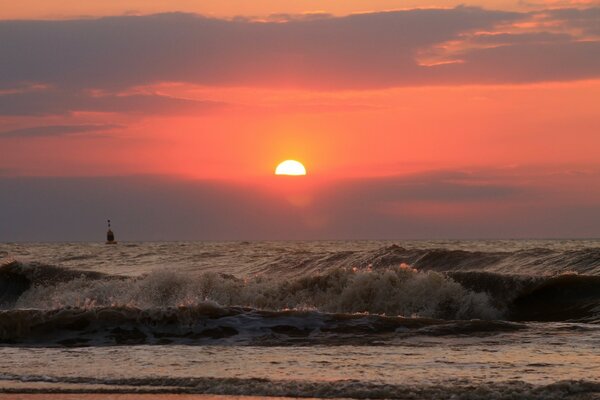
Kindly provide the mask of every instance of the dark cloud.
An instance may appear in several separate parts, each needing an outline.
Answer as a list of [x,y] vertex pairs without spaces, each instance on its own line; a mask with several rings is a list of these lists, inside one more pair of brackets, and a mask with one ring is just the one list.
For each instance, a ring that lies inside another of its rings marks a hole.
[[530,33],[513,34],[507,33],[483,33],[474,35],[470,40],[476,43],[483,44],[496,45],[501,44],[506,45],[513,44],[536,43],[561,42],[570,41],[574,39],[571,35],[562,33],[542,32],[532,32]]
[[600,77],[600,41],[582,41],[571,43],[567,42],[539,44],[539,45],[528,44],[503,47],[475,52],[466,59],[472,63],[472,69],[483,68],[491,68],[501,59],[503,64],[498,74],[500,80],[504,76],[507,82],[559,81],[565,79],[586,79]]
[[38,84],[27,82],[6,82],[0,85],[0,95],[19,93],[23,93],[40,90],[44,90],[48,89],[48,86],[43,84]]
[[239,21],[250,22],[261,20],[264,22],[279,22],[302,21],[306,21],[331,18],[335,17],[331,14],[322,12],[310,12],[308,13],[299,14],[281,13],[275,13],[271,14],[265,18],[256,17],[250,18],[241,16],[235,19]]
[[[103,240],[104,222],[108,217],[115,221],[119,240],[211,240],[254,239],[465,238],[598,236],[600,232],[600,207],[559,200],[552,191],[503,182],[496,172],[477,171],[470,173],[446,171],[402,177],[350,180],[333,182],[314,193],[313,202],[304,207],[293,206],[286,197],[271,190],[261,191],[258,186],[211,181],[188,181],[159,177],[68,178],[0,178],[0,241],[71,240]],[[451,207],[452,212],[446,216],[428,212],[427,204],[439,204]],[[394,203],[400,212],[389,212],[381,206]],[[409,205],[425,204],[422,212],[413,213]]]
[[482,83],[522,83],[597,78],[600,74],[600,41],[582,41],[578,42],[566,42],[508,45],[474,50],[456,56],[463,61],[455,64],[447,64],[431,67],[432,74],[436,76],[436,82],[442,82],[450,76],[455,82],[466,83],[476,81]]
[[[493,32],[496,27],[532,18],[534,14],[485,10],[474,7],[459,7],[452,9],[426,9],[358,14],[342,17],[315,15],[296,17],[285,15],[273,16],[278,22],[258,22],[246,19],[222,20],[182,13],[52,21],[0,21],[0,87],[13,88],[26,83],[38,83],[34,90],[14,90],[0,94],[0,115],[32,115],[65,114],[74,111],[161,113],[202,112],[223,104],[147,94],[117,95],[132,87],[162,82],[185,82],[215,86],[237,85],[302,87],[324,89],[355,89],[444,84],[526,83],[531,82],[574,80],[600,77],[600,41],[583,41],[576,37],[543,31],[520,34],[483,34],[468,36],[475,31]],[[499,45],[492,48],[471,48],[451,56],[461,62],[426,66],[419,62],[420,55],[438,51],[438,44],[470,37],[477,43]],[[546,17],[592,32],[598,26],[598,8],[583,10],[564,9],[545,12]],[[99,89],[104,96],[91,95],[89,89]]]
[[562,21],[570,27],[583,29],[584,33],[595,35],[600,35],[600,7],[594,7],[585,9],[567,8],[551,10],[547,12],[550,19]]
[[361,180],[354,180],[339,184],[335,188],[335,197],[341,194],[348,198],[360,198],[372,203],[391,201],[422,201],[463,202],[489,200],[500,200],[517,196],[523,193],[523,189],[511,185],[492,183],[483,183],[478,181],[480,176],[458,171],[441,171],[407,176],[396,176],[380,178],[372,178]]
[[50,88],[45,90],[23,91],[0,95],[0,115],[32,116],[38,115],[66,114],[79,111],[129,113],[165,114],[190,113],[200,113],[226,105],[222,102],[193,100],[148,94],[123,95],[108,94],[99,96],[84,91],[62,90]]
[[[0,237],[0,241],[55,240],[96,240],[104,235],[104,222],[108,217],[114,221],[119,240],[127,240],[226,239],[294,236],[294,232],[289,232],[290,226],[301,223],[299,217],[280,200],[259,192],[253,188],[208,181],[185,181],[155,177],[65,178],[0,178]],[[286,225],[276,223],[287,220]]]
[[77,125],[56,125],[40,126],[16,129],[0,132],[0,139],[5,138],[20,138],[43,137],[49,137],[62,136],[82,133],[106,131],[123,127],[121,125],[111,124],[79,124]]
[[126,16],[95,19],[59,21],[0,21],[0,83],[26,81],[44,82],[71,88],[120,88],[162,81],[182,81],[213,85],[266,84],[301,85],[315,87],[373,87],[411,84],[413,77],[421,72],[415,61],[415,53],[420,49],[458,37],[461,33],[475,29],[490,29],[497,23],[524,18],[521,14],[464,7],[452,9],[430,9],[360,14],[343,17],[293,20],[285,23],[262,23],[240,20],[226,21],[185,14],[166,14],[147,16]]

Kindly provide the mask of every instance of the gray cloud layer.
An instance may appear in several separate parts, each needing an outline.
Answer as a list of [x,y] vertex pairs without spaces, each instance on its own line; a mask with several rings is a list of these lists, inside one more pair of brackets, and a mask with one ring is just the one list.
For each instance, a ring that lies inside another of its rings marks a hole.
[[[172,180],[158,177],[82,178],[0,178],[0,241],[102,240],[105,220],[110,217],[120,227],[117,231],[119,240],[236,239],[455,238],[541,237],[600,236],[600,208],[561,199],[543,189],[504,183],[492,173],[465,174],[460,172],[439,172],[408,177],[394,177],[336,182],[319,191],[311,205],[304,208],[295,207],[284,198],[270,191],[257,190],[256,186],[233,185],[221,182]],[[389,213],[379,206],[393,201],[401,212],[409,204],[433,202],[449,205],[463,211],[440,216],[435,210],[413,213],[409,207],[405,212]],[[477,206],[489,207],[477,212]]]
[[224,103],[212,101],[200,101],[148,94],[128,95],[118,95],[110,94],[99,96],[94,96],[84,91],[68,90],[62,90],[51,88],[46,90],[18,91],[10,94],[0,95],[0,115],[32,116],[66,114],[78,111],[107,112],[114,113],[165,114],[190,113],[201,113],[215,108],[224,106]]
[[539,32],[533,32],[529,33],[514,34],[506,33],[483,33],[474,35],[472,42],[489,45],[502,45],[533,43],[545,43],[558,42],[571,41],[574,39],[571,35],[563,33]]
[[295,81],[304,85],[320,86],[328,84],[338,86],[382,86],[409,83],[412,76],[420,72],[414,60],[414,52],[418,49],[455,38],[461,33],[473,29],[489,29],[497,23],[522,18],[519,14],[461,7],[451,10],[419,10],[353,15],[348,17],[290,21],[286,23],[257,23],[243,20],[225,21],[184,14],[115,17],[86,20],[54,21],[0,21],[0,51],[3,61],[0,65],[0,82],[28,81],[52,83],[65,87],[123,87],[160,81],[185,81],[210,84],[254,84]]
[[567,24],[571,27],[582,29],[585,33],[595,35],[600,35],[600,7],[594,7],[596,8],[582,9],[573,9],[569,8],[565,9],[556,9],[548,12],[549,18],[555,20],[559,20]]
[[76,125],[56,125],[40,126],[16,129],[0,132],[0,138],[20,138],[43,137],[52,137],[83,133],[92,132],[97,132],[115,129],[121,127],[120,125],[112,124],[80,124]]
[[[220,20],[182,13],[52,21],[0,21],[0,87],[13,88],[34,83],[46,85],[46,90],[13,90],[0,95],[0,115],[42,115],[86,111],[144,113],[200,112],[221,105],[208,101],[195,101],[148,94],[144,95],[116,96],[119,92],[135,86],[167,81],[188,82],[206,85],[239,85],[294,86],[325,89],[353,89],[419,85],[489,83],[515,83],[593,78],[600,77],[600,41],[582,41],[572,36],[543,31],[518,35],[477,35],[472,42],[494,46],[485,48],[475,47],[449,56],[461,63],[422,66],[418,60],[419,54],[449,40],[463,40],[466,33],[477,31],[494,31],[496,26],[529,19],[531,14],[485,10],[471,7],[458,7],[453,9],[430,9],[372,13],[337,17],[288,18],[286,22],[255,22],[247,20]],[[585,10],[562,9],[546,12],[546,18],[555,19],[568,27],[579,27],[589,33],[597,30],[599,7]],[[88,89],[101,89],[104,96],[92,96]]]
[[[473,30],[492,30],[496,24],[528,18],[526,14],[484,10],[479,8],[460,7],[446,10],[416,10],[352,15],[347,17],[294,20],[284,23],[259,23],[242,20],[225,21],[186,14],[166,14],[147,16],[129,16],[82,20],[54,21],[0,21],[0,85],[20,81],[51,83],[63,87],[120,88],[160,81],[183,81],[214,85],[228,85],[295,84],[312,87],[378,87],[435,83],[507,81],[512,82],[585,78],[600,75],[600,42],[547,44],[541,47],[525,47],[515,44],[485,51],[473,50],[465,55],[466,62],[453,68],[442,66],[427,67],[418,65],[415,59],[416,52],[442,42],[458,38],[460,34]],[[589,20],[596,8],[574,14],[565,10],[551,14],[570,21]],[[557,66],[547,65],[543,71],[535,70],[543,60],[539,53],[552,52],[563,61]],[[511,64],[510,73],[503,73],[501,66],[507,59]]]

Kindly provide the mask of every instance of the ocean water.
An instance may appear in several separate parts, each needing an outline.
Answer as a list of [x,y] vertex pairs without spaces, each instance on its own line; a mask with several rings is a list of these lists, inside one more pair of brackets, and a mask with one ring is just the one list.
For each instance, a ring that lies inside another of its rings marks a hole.
[[0,243],[0,393],[167,393],[344,398],[460,399],[600,399],[600,240],[546,241],[514,241],[190,242],[127,243],[108,245],[97,243]]

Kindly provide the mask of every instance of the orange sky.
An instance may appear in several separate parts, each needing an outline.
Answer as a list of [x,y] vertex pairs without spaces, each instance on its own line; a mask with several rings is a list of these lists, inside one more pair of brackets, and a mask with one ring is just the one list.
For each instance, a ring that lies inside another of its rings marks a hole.
[[593,0],[545,0],[524,2],[519,0],[472,0],[468,1],[442,0],[425,1],[421,0],[339,0],[252,0],[152,0],[113,0],[91,1],[67,0],[20,0],[3,5],[0,15],[1,19],[48,19],[131,14],[148,14],[177,11],[188,12],[227,18],[238,16],[265,17],[274,14],[323,12],[338,15],[343,15],[358,12],[419,8],[444,7],[453,7],[460,4],[484,7],[492,9],[517,10],[529,10],[547,7],[570,6],[587,6],[598,4]]
[[[104,134],[76,133],[54,137],[4,139],[5,148],[10,149],[3,157],[2,164],[19,169],[24,175],[94,175],[144,173],[181,175],[186,177],[240,179],[269,176],[277,162],[289,158],[302,160],[312,174],[331,178],[404,174],[418,171],[451,168],[540,165],[558,166],[567,165],[582,166],[597,165],[600,146],[598,107],[593,99],[600,98],[600,80],[569,83],[554,83],[523,85],[410,88],[335,93],[239,88],[223,89],[212,98],[230,105],[200,115],[142,116],[99,113],[76,113],[68,117],[44,116],[34,118],[33,125],[52,125],[56,122],[74,124],[101,124],[107,121],[123,125]],[[204,98],[215,89],[180,85],[161,85],[158,90],[171,96]],[[22,118],[5,118],[4,128],[18,127]]]
[[[266,196],[279,195],[295,210],[306,210],[307,229],[328,229],[330,221],[318,199],[338,199],[334,194],[319,196],[330,188],[363,195],[370,185],[385,195],[372,199],[371,211],[394,217],[478,218],[490,212],[516,219],[541,201],[550,209],[590,207],[598,212],[600,165],[600,3],[587,1],[566,2],[475,1],[454,9],[456,2],[378,1],[342,1],[153,1],[100,1],[96,2],[23,0],[3,7],[0,16],[0,55],[5,61],[0,71],[0,178],[53,177],[160,176],[180,180],[224,182],[263,190]],[[298,159],[306,165],[309,175],[293,184],[272,176],[275,166],[284,159]],[[395,178],[417,192],[423,187],[411,177],[425,177],[426,196],[389,198],[388,179]],[[502,197],[528,189],[536,193],[508,201]],[[150,15],[164,12],[187,12],[201,15]],[[452,197],[457,183],[460,187],[460,201]],[[316,12],[336,15],[300,16]]]

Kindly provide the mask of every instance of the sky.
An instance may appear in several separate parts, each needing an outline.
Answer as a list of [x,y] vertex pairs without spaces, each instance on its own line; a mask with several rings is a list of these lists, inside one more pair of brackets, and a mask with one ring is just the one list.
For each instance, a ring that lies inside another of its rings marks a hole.
[[[0,241],[52,241],[103,240],[106,219],[112,219],[117,240],[400,239],[513,238],[600,238],[600,0],[511,1],[321,0],[230,0],[120,1],[23,0],[2,5],[0,12]],[[303,162],[308,175],[300,177],[274,176],[275,167],[286,158]]]

